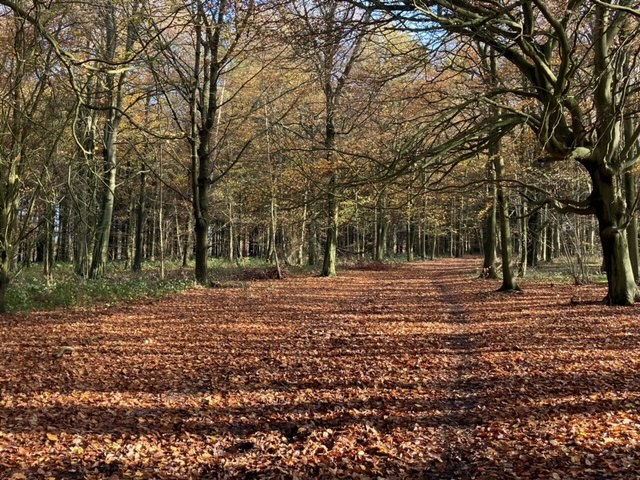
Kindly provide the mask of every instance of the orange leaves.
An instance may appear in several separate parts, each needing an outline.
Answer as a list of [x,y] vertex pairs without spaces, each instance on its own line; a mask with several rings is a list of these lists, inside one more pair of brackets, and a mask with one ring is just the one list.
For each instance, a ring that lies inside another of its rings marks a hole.
[[[390,268],[349,270],[336,279],[292,278],[284,282],[256,282],[243,289],[197,289],[158,303],[112,310],[97,323],[76,321],[83,314],[68,310],[34,321],[16,322],[3,330],[2,342],[14,353],[0,358],[0,369],[9,380],[3,383],[0,398],[0,473],[1,478],[61,478],[70,473],[83,478],[292,478],[631,478],[640,464],[640,402],[637,340],[640,334],[633,310],[612,312],[592,303],[569,305],[576,288],[528,283],[522,295],[485,294],[493,286],[469,274],[476,264],[468,260],[445,260]],[[65,344],[74,345],[74,354],[57,359],[54,352]],[[599,290],[581,286],[580,298],[599,298]]]

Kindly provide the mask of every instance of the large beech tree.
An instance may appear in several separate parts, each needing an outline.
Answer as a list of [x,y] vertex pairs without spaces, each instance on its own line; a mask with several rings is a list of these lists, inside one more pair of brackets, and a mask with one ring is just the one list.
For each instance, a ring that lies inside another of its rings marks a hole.
[[[590,178],[592,191],[585,199],[548,199],[561,209],[579,214],[594,214],[597,218],[608,284],[607,303],[614,305],[631,305],[638,297],[629,251],[626,232],[634,214],[636,200],[631,202],[625,189],[625,175],[637,164],[640,129],[636,121],[637,75],[624,73],[628,65],[636,66],[639,46],[636,34],[640,12],[630,0],[604,1],[571,0],[564,2],[529,0],[510,2],[447,0],[384,1],[374,0],[366,4],[386,10],[399,19],[412,20],[411,28],[416,28],[416,22],[421,22],[426,30],[448,33],[452,39],[466,37],[490,46],[527,80],[514,86],[498,85],[478,101],[497,107],[515,123],[524,123],[534,130],[545,153],[541,161],[575,161],[582,165]],[[513,99],[529,101],[526,109],[515,108]]]

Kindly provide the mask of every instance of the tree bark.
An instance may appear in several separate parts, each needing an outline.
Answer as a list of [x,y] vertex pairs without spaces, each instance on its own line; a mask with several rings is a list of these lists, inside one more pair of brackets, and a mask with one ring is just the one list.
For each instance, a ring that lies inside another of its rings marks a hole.
[[308,225],[309,230],[308,235],[308,266],[315,266],[317,262],[317,221],[313,215]]
[[43,263],[43,273],[48,284],[52,280],[53,270],[55,259],[54,245],[55,227],[55,214],[56,216],[55,203],[47,206],[46,220],[44,225],[45,231],[45,242],[44,247],[45,249]]
[[146,174],[143,170],[140,175],[140,182],[139,195],[136,212],[136,224],[134,244],[134,252],[132,266],[132,270],[139,273],[142,269],[144,242],[144,235],[143,235],[145,220],[146,179]]
[[387,252],[387,231],[388,225],[386,215],[386,196],[385,192],[381,192],[378,197],[376,207],[376,220],[375,243],[375,254],[374,259],[377,261],[382,261],[386,258]]
[[522,201],[520,222],[521,228],[521,233],[520,258],[520,262],[519,277],[525,277],[527,272],[528,260],[528,245],[529,241],[528,228],[528,213],[527,204],[525,200]]
[[635,174],[628,172],[625,175],[626,188],[625,189],[627,204],[630,210],[627,214],[631,216],[627,230],[627,238],[630,258],[634,279],[637,284],[640,280],[640,270],[638,233],[638,222],[636,212],[631,210],[633,207],[637,194],[635,182]]
[[516,282],[512,264],[512,250],[511,233],[509,216],[508,197],[506,192],[502,183],[504,176],[504,161],[497,150],[499,150],[499,146],[495,145],[492,153],[496,174],[497,203],[498,207],[497,212],[500,227],[502,268],[502,284],[499,291],[513,291],[520,290]]
[[338,174],[335,169],[331,176],[328,189],[327,216],[328,225],[326,231],[325,247],[324,254],[323,265],[321,275],[327,277],[336,275],[337,250],[338,232],[338,217],[337,178]]
[[591,203],[594,207],[599,226],[599,232],[603,255],[603,265],[608,279],[608,292],[605,301],[610,305],[619,305],[623,306],[632,305],[638,300],[638,293],[632,267],[624,222],[628,213],[624,193],[623,180],[618,176],[597,168],[590,171],[594,189],[591,195]]
[[[117,158],[117,139],[120,125],[123,116],[122,111],[124,100],[124,82],[126,75],[126,70],[118,74],[110,72],[106,74],[107,104],[108,102],[107,117],[104,129],[104,169],[102,178],[103,188],[103,194],[100,209],[100,219],[96,232],[92,261],[88,277],[95,279],[104,274],[108,255],[109,243],[115,199]],[[118,29],[115,6],[111,2],[106,6],[105,23],[106,59],[112,62],[116,61],[117,49]],[[132,25],[128,25],[125,48],[128,52],[133,46],[135,32]]]
[[483,247],[484,251],[484,256],[482,274],[482,278],[493,279],[497,279],[498,275],[496,266],[497,260],[496,254],[497,240],[496,236],[497,232],[496,226],[497,220],[497,190],[495,180],[495,169],[492,162],[488,163],[487,172],[489,183],[491,205],[484,222],[484,233],[483,237],[484,243]]

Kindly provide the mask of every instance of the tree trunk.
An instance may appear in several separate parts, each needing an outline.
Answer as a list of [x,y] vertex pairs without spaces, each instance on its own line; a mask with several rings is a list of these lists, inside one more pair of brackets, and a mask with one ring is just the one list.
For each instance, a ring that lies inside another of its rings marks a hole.
[[279,257],[278,255],[276,231],[277,227],[277,208],[275,194],[275,188],[272,183],[271,199],[270,203],[271,237],[270,242],[272,250],[272,258],[270,258],[274,263],[276,270],[276,274],[278,279],[282,279],[282,274]]
[[383,191],[378,197],[376,208],[376,216],[375,247],[375,254],[374,259],[377,261],[381,261],[385,259],[387,252],[387,231],[388,225],[386,217],[386,195]]
[[93,253],[92,261],[89,273],[89,277],[93,279],[98,278],[104,275],[107,261],[110,234],[113,215],[115,197],[116,181],[116,156],[115,131],[107,137],[107,145],[105,148],[105,167],[103,179],[104,183],[104,190],[101,205],[101,211],[100,222],[97,228]]
[[328,193],[328,198],[327,215],[328,225],[326,233],[323,267],[322,266],[321,276],[336,276],[337,249],[338,233],[338,210],[337,187],[337,171],[333,171],[329,184]]
[[309,190],[305,189],[304,198],[304,205],[302,215],[302,219],[300,231],[300,242],[298,252],[298,264],[301,265],[303,264],[304,250],[304,245],[306,240],[305,236],[305,232],[307,227],[307,218],[308,204],[307,206],[308,191]]
[[317,261],[317,223],[315,217],[312,217],[309,223],[308,242],[308,265],[312,266],[316,265]]
[[142,269],[143,255],[144,241],[144,237],[143,233],[145,221],[146,177],[146,174],[143,170],[140,175],[140,184],[139,195],[136,212],[136,224],[134,244],[134,252],[132,266],[132,270],[139,273]]
[[65,195],[60,203],[59,218],[59,234],[57,239],[56,260],[58,262],[69,262],[71,257],[69,246],[69,229],[71,211],[70,210],[69,201]]
[[192,246],[191,233],[193,227],[192,223],[193,219],[190,214],[187,219],[187,224],[185,228],[184,239],[184,247],[182,261],[182,267],[186,268],[188,266],[188,262],[190,258],[192,250],[193,250]]
[[[499,220],[501,239],[502,275],[503,275],[502,284],[499,291],[511,291],[520,290],[516,282],[512,264],[512,248],[510,222],[508,211],[508,196],[502,184],[502,180],[504,176],[504,161],[498,152],[494,150],[492,153],[496,173],[497,203],[498,204],[497,215]],[[497,150],[499,146],[493,147]]]
[[491,194],[491,205],[484,222],[484,233],[483,237],[484,243],[483,247],[484,251],[484,257],[482,273],[482,278],[494,279],[498,278],[496,266],[497,261],[496,254],[497,240],[496,236],[497,208],[497,189],[495,181],[495,168],[493,168],[493,162],[490,162],[487,168],[488,177]]
[[206,284],[208,275],[208,240],[209,220],[208,216],[209,166],[209,158],[208,147],[201,146],[197,148],[194,147],[192,153],[192,187],[194,214],[195,263],[195,277],[197,282],[202,285]]
[[323,264],[321,272],[321,276],[336,276],[336,270],[338,233],[338,164],[336,155],[334,151],[336,138],[334,122],[334,111],[336,98],[333,97],[331,86],[325,86],[327,117],[325,123],[325,138],[326,160],[331,169],[331,173],[327,190],[327,223],[324,254]]
[[[126,70],[118,74],[114,73],[106,73],[106,85],[108,100],[107,119],[104,129],[104,161],[103,184],[103,195],[100,208],[101,216],[96,233],[92,260],[89,277],[94,279],[103,275],[106,267],[114,206],[116,185],[117,149],[117,140],[120,124],[123,116],[122,111],[124,100],[124,82],[126,75]],[[118,29],[115,5],[107,5],[109,12],[105,17],[106,21],[105,29],[106,35],[106,59],[113,61],[116,57],[117,49]],[[135,31],[128,25],[125,49],[130,50],[133,44]]]
[[408,195],[407,209],[406,228],[406,257],[408,262],[412,262],[414,259],[414,239],[415,231],[413,223],[413,203],[411,193],[411,188],[409,188]]
[[56,216],[55,204],[53,204],[48,206],[45,225],[45,249],[43,263],[43,273],[48,284],[52,279],[55,256],[54,247],[55,227],[55,214]]
[[0,247],[0,314],[6,313],[6,292],[9,285],[10,278],[9,276],[10,262],[9,253],[5,250]]
[[631,262],[629,256],[627,240],[624,232],[615,232],[601,226],[600,235],[603,251],[603,257],[608,283],[608,291],[606,300],[609,305],[620,305],[622,306],[633,305],[637,299],[636,285],[633,276]]
[[627,237],[630,260],[635,283],[638,284],[640,276],[638,233],[638,222],[636,213],[634,208],[637,195],[635,180],[636,175],[630,171],[625,174],[625,191],[627,206],[629,209],[630,221],[626,231],[627,233]]
[[603,254],[603,263],[608,282],[608,291],[606,300],[609,305],[633,305],[638,298],[638,293],[633,273],[626,233],[624,226],[627,210],[623,185],[624,180],[613,174],[596,168],[590,171],[594,190],[591,195],[591,199],[599,225],[599,232]]
[[527,272],[528,260],[528,220],[527,213],[528,213],[526,201],[522,200],[521,217],[521,231],[520,260],[520,264],[519,277],[525,277]]

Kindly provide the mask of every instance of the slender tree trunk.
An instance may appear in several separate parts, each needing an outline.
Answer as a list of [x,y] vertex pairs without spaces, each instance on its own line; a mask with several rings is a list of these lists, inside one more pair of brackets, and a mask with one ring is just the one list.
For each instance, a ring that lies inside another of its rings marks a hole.
[[413,211],[413,204],[411,194],[411,190],[409,187],[407,207],[406,230],[406,257],[408,262],[412,262],[414,259],[414,238]]
[[45,253],[43,261],[43,274],[48,284],[52,280],[55,255],[54,249],[55,223],[55,204],[48,205],[45,226]]
[[69,244],[70,209],[69,200],[64,196],[60,203],[59,216],[59,233],[57,241],[56,258],[57,262],[69,262],[71,258]]
[[308,207],[307,202],[308,194],[308,190],[305,189],[304,198],[304,204],[302,216],[302,221],[300,231],[300,243],[298,251],[298,261],[299,265],[303,265],[304,251],[304,247],[306,239],[305,237],[305,233],[307,226],[307,215]]
[[375,247],[375,261],[382,261],[386,258],[387,252],[387,232],[388,224],[386,216],[386,194],[383,190],[378,197],[376,207],[376,216]]
[[482,274],[482,278],[497,279],[498,275],[496,265],[497,261],[496,254],[497,240],[496,235],[497,230],[496,226],[497,220],[497,188],[495,174],[494,162],[492,160],[487,167],[487,172],[489,183],[491,205],[484,221],[484,233],[483,237],[484,243],[483,247],[484,253],[484,257]]
[[271,237],[270,241],[272,250],[272,260],[274,263],[276,270],[276,274],[278,279],[282,279],[282,274],[281,269],[276,241],[277,241],[276,230],[277,232],[277,210],[275,196],[275,192],[273,188],[272,189],[271,201],[270,203]]
[[338,201],[337,182],[338,174],[335,170],[331,175],[328,189],[327,214],[328,225],[326,231],[325,247],[323,264],[321,276],[335,276],[336,272],[338,233]]
[[185,268],[187,267],[193,248],[191,238],[191,232],[193,228],[193,219],[190,214],[187,219],[187,224],[185,228],[184,239],[184,245],[182,261],[182,267]]
[[521,223],[521,236],[520,259],[520,264],[519,277],[525,277],[527,272],[528,260],[528,219],[527,215],[528,213],[526,200],[525,202],[524,199],[522,203],[520,225]]
[[504,161],[499,153],[499,145],[494,145],[491,153],[494,163],[496,175],[496,182],[498,206],[497,213],[499,221],[501,240],[502,274],[502,285],[499,290],[502,291],[514,291],[519,289],[515,279],[512,262],[512,250],[511,233],[509,217],[508,197],[506,192],[502,183],[504,176]]
[[136,212],[136,224],[134,244],[134,252],[132,266],[132,270],[139,273],[142,269],[144,242],[144,235],[143,235],[145,220],[146,181],[146,172],[142,171],[140,175],[140,181],[139,194]]
[[317,261],[317,223],[314,215],[309,222],[308,243],[308,265],[312,266],[316,265]]
[[162,176],[163,172],[163,167],[162,148],[159,155],[159,168],[158,191],[159,204],[158,213],[158,223],[159,245],[160,269],[160,277],[163,281],[165,277],[165,250],[164,227],[164,221],[163,186]]

